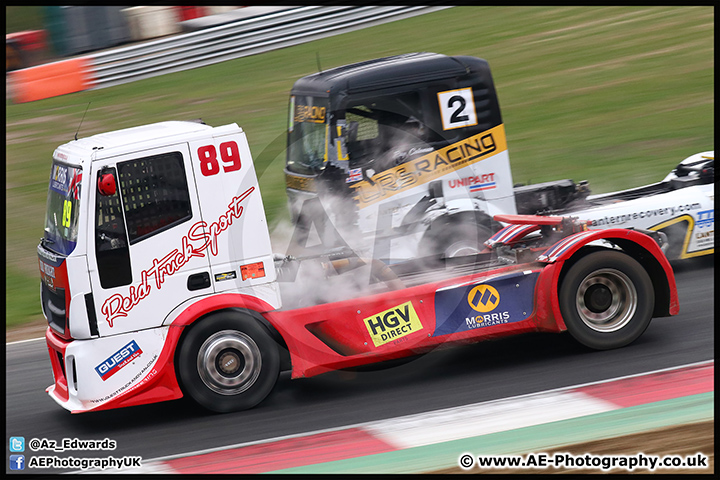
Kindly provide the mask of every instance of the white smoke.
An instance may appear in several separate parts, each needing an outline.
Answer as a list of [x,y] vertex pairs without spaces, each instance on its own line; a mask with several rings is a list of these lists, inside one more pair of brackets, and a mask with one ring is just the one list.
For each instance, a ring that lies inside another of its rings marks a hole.
[[397,278],[383,265],[371,257],[375,238],[369,234],[364,235],[351,226],[343,226],[341,222],[336,221],[334,212],[343,212],[336,205],[345,204],[345,200],[325,194],[322,198],[322,204],[328,214],[328,219],[347,247],[332,248],[332,246],[323,245],[315,223],[311,225],[305,248],[308,253],[300,253],[294,256],[288,256],[293,235],[297,227],[287,220],[282,220],[273,225],[271,233],[271,240],[276,259],[276,266],[280,271],[280,286],[284,308],[297,308],[331,302],[346,300],[401,287]]
[[[297,227],[288,220],[279,221],[272,226],[271,235],[273,250],[276,254],[276,265],[282,272],[280,285],[284,308],[296,308],[350,299],[403,287],[403,283],[384,265],[377,259],[389,257],[392,249],[403,242],[402,238],[395,240],[392,247],[385,241],[382,248],[378,247],[374,232],[361,231],[358,225],[357,211],[349,198],[322,192],[320,199],[329,221],[347,246],[345,260],[334,245],[322,245],[316,222],[311,224],[306,246],[307,253],[298,253],[291,258],[287,253],[292,251],[291,240]],[[385,126],[388,137],[392,138],[392,144],[384,143],[384,151],[375,152],[373,166],[365,171],[370,176],[432,151],[433,147],[419,139],[418,132],[402,130]],[[438,264],[430,260],[425,264],[417,264],[420,272],[438,268]],[[403,253],[417,249],[419,237],[405,244],[413,247]],[[385,236],[393,233],[385,230],[379,234]],[[289,271],[297,275],[284,276]],[[378,221],[376,225],[384,224]]]

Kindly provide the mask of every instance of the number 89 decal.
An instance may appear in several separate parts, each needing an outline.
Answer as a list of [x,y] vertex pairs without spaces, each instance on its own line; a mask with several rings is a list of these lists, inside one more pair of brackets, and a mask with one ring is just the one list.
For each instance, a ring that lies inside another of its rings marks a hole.
[[[222,161],[224,173],[231,172],[241,169],[241,162],[238,145],[233,141],[220,143],[219,150],[220,160]],[[201,171],[204,176],[211,176],[220,172],[220,166],[218,160],[218,153],[214,145],[199,146],[197,153],[200,160],[200,167]]]
[[444,130],[448,130],[458,128],[477,125],[477,118],[472,89],[468,87],[441,92],[437,94],[442,121]]

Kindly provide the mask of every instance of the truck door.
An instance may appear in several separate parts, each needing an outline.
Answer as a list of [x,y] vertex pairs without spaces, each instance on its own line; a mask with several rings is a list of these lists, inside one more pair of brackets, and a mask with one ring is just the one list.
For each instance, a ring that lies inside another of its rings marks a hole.
[[91,208],[94,216],[88,239],[88,259],[98,331],[101,336],[159,326],[174,307],[190,297],[212,292],[209,271],[209,262],[203,246],[204,231],[189,152],[187,144],[179,144],[121,156],[93,163]]

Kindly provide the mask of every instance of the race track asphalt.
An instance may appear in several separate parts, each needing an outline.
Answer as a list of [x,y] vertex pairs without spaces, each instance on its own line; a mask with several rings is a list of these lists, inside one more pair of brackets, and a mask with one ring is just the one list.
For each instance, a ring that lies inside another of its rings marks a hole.
[[[37,455],[93,457],[140,455],[144,461],[165,456],[417,413],[591,382],[714,359],[714,260],[712,256],[675,265],[681,313],[674,317],[655,319],[642,337],[626,348],[599,352],[585,349],[566,334],[530,334],[450,349],[438,350],[395,366],[374,371],[334,372],[309,379],[291,380],[282,376],[275,389],[263,403],[250,411],[221,415],[207,413],[186,399],[157,404],[110,411],[73,415],[58,406],[43,390],[53,382],[45,341],[31,341],[6,345],[6,436],[60,440],[64,438],[99,439],[109,438],[117,441],[117,448],[110,452],[25,452],[26,457]],[[63,470],[26,470],[21,473],[51,473]]]

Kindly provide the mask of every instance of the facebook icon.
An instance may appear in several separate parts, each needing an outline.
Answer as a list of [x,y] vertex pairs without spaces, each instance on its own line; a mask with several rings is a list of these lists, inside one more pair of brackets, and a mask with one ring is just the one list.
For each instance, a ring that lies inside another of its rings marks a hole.
[[9,460],[10,458],[10,470],[24,470],[25,466],[25,459],[24,455],[10,455]]

